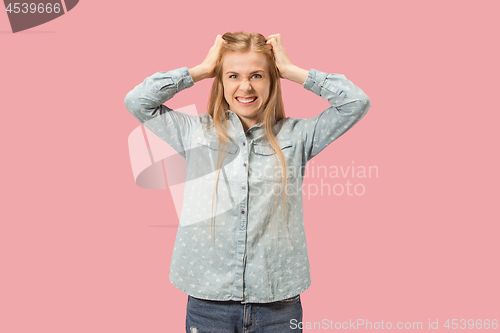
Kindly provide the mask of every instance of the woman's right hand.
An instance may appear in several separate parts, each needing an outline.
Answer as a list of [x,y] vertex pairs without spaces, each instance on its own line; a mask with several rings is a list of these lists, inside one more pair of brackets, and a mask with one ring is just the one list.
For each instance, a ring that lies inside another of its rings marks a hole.
[[221,35],[217,35],[214,45],[210,49],[204,61],[199,65],[189,69],[190,74],[195,82],[199,81],[205,78],[211,78],[215,77],[215,69],[219,55],[220,50],[222,46],[226,42]]
[[215,77],[215,72],[214,72],[217,61],[219,57],[219,53],[222,46],[226,42],[222,37],[221,35],[217,35],[214,45],[211,47],[207,56],[200,66],[205,67],[208,76],[208,78],[212,78]]

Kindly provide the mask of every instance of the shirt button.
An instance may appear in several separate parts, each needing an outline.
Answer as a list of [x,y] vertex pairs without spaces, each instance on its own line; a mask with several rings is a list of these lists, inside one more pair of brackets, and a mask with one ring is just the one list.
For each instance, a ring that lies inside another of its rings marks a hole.
[[245,190],[245,186],[242,186],[242,189]]
[[248,165],[245,163],[242,165],[245,167]]
[[247,145],[246,144],[246,142],[243,142],[243,146]]
[[241,213],[244,214],[244,210],[242,210]]

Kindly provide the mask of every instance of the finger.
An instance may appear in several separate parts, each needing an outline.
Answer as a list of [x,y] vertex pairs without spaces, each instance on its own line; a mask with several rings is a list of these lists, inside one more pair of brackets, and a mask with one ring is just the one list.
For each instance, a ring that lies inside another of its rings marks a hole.
[[268,40],[270,38],[274,38],[278,41],[281,41],[281,36],[278,32],[278,34],[273,34],[268,36]]
[[270,45],[275,49],[277,49],[281,47],[281,43],[274,38],[272,38],[270,39],[268,44],[272,44]]
[[266,41],[267,44],[271,44],[271,46],[276,47],[278,46],[278,42],[275,37],[271,37],[270,39]]
[[214,46],[217,46],[220,42],[220,37],[219,39],[220,35],[217,35],[215,41],[214,42]]

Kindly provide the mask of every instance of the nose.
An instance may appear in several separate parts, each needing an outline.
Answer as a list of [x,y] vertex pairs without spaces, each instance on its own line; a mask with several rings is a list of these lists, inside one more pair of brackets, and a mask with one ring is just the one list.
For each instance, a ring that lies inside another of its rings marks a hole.
[[250,91],[252,90],[252,86],[251,85],[250,80],[246,80],[242,81],[240,85],[240,89],[243,91]]

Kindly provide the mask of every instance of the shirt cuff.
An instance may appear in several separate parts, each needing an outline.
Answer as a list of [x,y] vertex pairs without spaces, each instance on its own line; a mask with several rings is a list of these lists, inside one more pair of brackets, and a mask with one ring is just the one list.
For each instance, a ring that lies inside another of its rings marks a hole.
[[322,86],[328,74],[314,69],[310,69],[307,77],[306,80],[303,85],[304,88],[314,93],[319,96],[320,96]]
[[180,76],[180,80],[178,82],[177,88],[177,92],[179,92],[190,87],[194,85],[194,82],[191,76],[187,67],[182,67],[176,70],[175,69],[175,73]]

